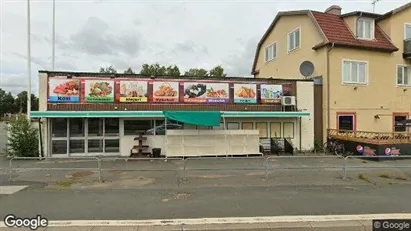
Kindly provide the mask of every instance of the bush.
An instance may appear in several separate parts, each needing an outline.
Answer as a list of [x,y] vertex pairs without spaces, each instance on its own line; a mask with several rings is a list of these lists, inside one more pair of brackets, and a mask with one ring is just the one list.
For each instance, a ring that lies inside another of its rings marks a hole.
[[15,120],[10,122],[7,129],[8,133],[8,139],[6,151],[9,156],[18,157],[39,157],[39,144],[38,129],[33,127],[30,120],[24,115],[20,114],[16,118]]

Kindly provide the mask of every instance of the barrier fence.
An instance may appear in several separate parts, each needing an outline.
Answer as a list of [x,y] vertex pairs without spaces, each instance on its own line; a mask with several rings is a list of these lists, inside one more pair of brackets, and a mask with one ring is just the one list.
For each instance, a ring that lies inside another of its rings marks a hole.
[[[393,168],[398,169],[411,169],[411,156],[345,156],[347,157],[329,155],[311,156],[301,156],[237,157],[201,157],[179,158],[140,158],[118,157],[53,157],[49,158],[29,157],[14,157],[9,159],[9,181],[13,181],[13,173],[20,171],[90,171],[97,172],[99,182],[102,182],[102,172],[115,170],[126,171],[156,171],[160,172],[171,171],[182,172],[181,177],[183,181],[187,181],[188,172],[199,171],[262,171],[266,180],[269,178],[270,172],[285,170],[302,171],[315,171],[323,169],[334,169],[341,170],[341,178],[345,181],[349,170],[364,170]],[[366,161],[373,160],[402,160],[399,165],[384,166],[374,165],[361,165],[358,160]],[[279,160],[294,161],[309,160],[313,162],[303,165],[290,163],[287,165],[276,164]],[[67,163],[72,163],[70,160],[75,162],[78,167],[66,167]],[[51,167],[47,167],[40,165],[45,161],[54,165]],[[328,161],[325,164],[318,159],[324,159]],[[229,165],[231,161],[235,165]],[[63,167],[59,167],[62,163]]]

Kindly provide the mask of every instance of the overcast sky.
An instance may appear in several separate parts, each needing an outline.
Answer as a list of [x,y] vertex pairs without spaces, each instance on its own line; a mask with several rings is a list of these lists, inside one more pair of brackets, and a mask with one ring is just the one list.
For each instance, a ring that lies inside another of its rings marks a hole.
[[[143,63],[177,64],[183,71],[192,67],[213,68],[211,67],[222,64],[229,76],[249,76],[257,43],[274,18],[278,11],[308,9],[323,11],[332,4],[341,5],[344,13],[357,10],[372,11],[371,0],[355,0],[335,1],[327,0],[307,1],[249,0],[245,1],[221,0],[162,1],[124,0],[56,0],[56,70],[81,71],[98,71],[100,66],[112,65],[121,72],[130,67],[138,71]],[[25,89],[27,84],[27,53],[26,0],[0,0],[1,33],[0,60],[0,87],[15,94]],[[31,0],[32,91],[37,95],[38,91],[38,70],[51,70],[52,36],[52,0]],[[383,0],[376,5],[376,13],[382,13],[409,2],[409,0]]]

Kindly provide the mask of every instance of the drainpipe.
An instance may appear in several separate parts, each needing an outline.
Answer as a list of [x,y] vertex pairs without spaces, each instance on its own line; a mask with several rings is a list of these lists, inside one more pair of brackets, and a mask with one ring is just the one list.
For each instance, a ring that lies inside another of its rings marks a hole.
[[330,78],[330,53],[332,49],[333,49],[335,44],[333,42],[331,46],[327,50],[327,86],[327,138],[328,136],[328,132],[330,128],[330,103]]

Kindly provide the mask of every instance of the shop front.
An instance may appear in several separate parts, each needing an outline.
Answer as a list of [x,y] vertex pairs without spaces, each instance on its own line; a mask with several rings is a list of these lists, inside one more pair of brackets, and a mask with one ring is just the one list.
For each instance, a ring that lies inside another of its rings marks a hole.
[[[150,78],[142,76],[114,76],[95,73],[70,73],[40,72],[40,88],[45,91],[40,93],[40,111],[31,113],[33,118],[42,120],[43,151],[48,156],[131,156],[134,150],[139,153],[152,153],[153,148],[160,148],[164,156],[245,155],[259,153],[259,144],[262,139],[279,138],[288,138],[297,150],[307,150],[312,148],[314,141],[312,112],[314,103],[308,99],[313,96],[312,81],[292,82],[268,81],[236,78],[214,79],[173,79],[165,77]],[[289,97],[292,101],[284,106],[283,97]]]

